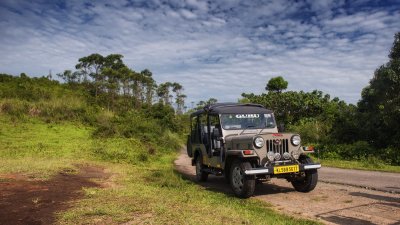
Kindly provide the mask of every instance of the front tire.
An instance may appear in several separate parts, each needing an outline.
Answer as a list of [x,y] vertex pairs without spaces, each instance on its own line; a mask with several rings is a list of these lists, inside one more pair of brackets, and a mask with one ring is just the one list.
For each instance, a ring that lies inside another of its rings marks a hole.
[[[314,170],[308,170],[304,172],[304,176],[300,178],[296,178],[296,179],[291,181],[291,182],[293,186],[296,191],[306,193],[312,191],[316,187],[318,179],[318,173],[317,169],[312,169]],[[312,159],[308,157],[305,157],[300,160],[301,163],[308,164],[313,163]]]
[[201,154],[196,157],[196,181],[200,182],[204,182],[207,181],[208,177],[208,173],[204,172],[203,170],[204,166],[202,160],[202,156]]
[[250,163],[248,162],[244,162],[237,160],[232,163],[232,164],[230,169],[229,178],[232,190],[237,197],[243,198],[247,198],[253,195],[255,188],[255,181],[254,176],[246,176],[244,172],[245,170],[249,170],[252,168]]

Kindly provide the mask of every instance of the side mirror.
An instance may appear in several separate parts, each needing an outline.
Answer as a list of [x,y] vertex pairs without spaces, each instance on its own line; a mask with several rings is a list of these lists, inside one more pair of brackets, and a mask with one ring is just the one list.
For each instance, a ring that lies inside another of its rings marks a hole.
[[278,126],[278,132],[285,132],[285,128],[284,123],[280,123]]
[[218,128],[214,128],[213,131],[213,137],[215,138],[219,138],[221,135],[221,133],[219,129]]
[[213,145],[214,149],[218,150],[221,149],[221,133],[219,129],[220,128],[214,128],[213,131]]

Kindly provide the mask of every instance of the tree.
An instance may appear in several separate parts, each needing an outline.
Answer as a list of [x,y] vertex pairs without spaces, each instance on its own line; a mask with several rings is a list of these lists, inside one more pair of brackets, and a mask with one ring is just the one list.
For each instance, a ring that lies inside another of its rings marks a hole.
[[145,92],[146,97],[145,97],[147,106],[148,105],[151,105],[153,100],[153,96],[155,88],[156,88],[155,81],[152,76],[152,72],[147,69],[141,71],[142,77],[143,75],[143,80]]
[[92,77],[95,81],[97,80],[102,68],[104,65],[104,57],[97,53],[95,53],[88,56],[84,57],[83,57],[78,60],[79,62],[75,67],[76,69],[81,71],[81,72],[84,77],[84,81],[88,81],[88,76]]
[[395,35],[395,39],[389,55],[389,62],[376,70],[373,77],[370,81],[368,86],[363,89],[362,93],[362,97],[358,104],[361,121],[359,125],[366,140],[367,140],[376,147],[383,148],[390,146],[400,147],[400,63],[400,32]]
[[58,73],[57,76],[64,80],[66,82],[70,84],[75,83],[79,83],[81,82],[81,78],[82,74],[81,73],[77,71],[73,72],[70,70],[66,70],[62,73]]
[[102,76],[100,75],[102,68],[103,70],[104,62],[104,57],[97,53],[95,53],[88,56],[84,57],[83,57],[78,60],[79,62],[75,67],[83,77],[84,78],[83,80],[85,83],[88,82],[88,77],[90,77],[94,80],[95,98],[97,102],[98,91],[99,93],[99,88],[102,84],[101,85],[102,80]]
[[160,101],[162,103],[165,105],[171,105],[169,100],[170,94],[170,88],[172,85],[172,83],[168,82],[164,82],[166,83],[162,83],[158,86],[157,91],[156,91]]
[[274,77],[269,80],[265,88],[267,91],[280,93],[284,90],[287,89],[288,83],[287,81],[282,78],[284,77],[279,76],[278,77]]
[[175,94],[176,98],[175,102],[176,104],[176,108],[177,114],[181,114],[183,113],[184,101],[185,97],[186,99],[186,95],[184,95],[181,93],[183,89],[183,86],[180,84],[175,82],[173,83],[172,84],[172,90]]
[[218,101],[217,99],[213,98],[209,98],[209,99],[205,101],[203,100],[199,101],[196,105],[196,108],[194,109],[198,110],[204,108],[204,106],[208,105],[212,105],[217,103]]

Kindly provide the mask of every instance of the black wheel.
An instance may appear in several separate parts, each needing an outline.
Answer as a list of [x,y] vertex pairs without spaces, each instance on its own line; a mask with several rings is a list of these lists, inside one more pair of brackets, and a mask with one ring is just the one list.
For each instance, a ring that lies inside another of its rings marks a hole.
[[254,176],[245,176],[244,171],[252,168],[250,163],[248,162],[242,162],[238,160],[237,160],[232,163],[229,174],[231,187],[235,195],[241,198],[247,198],[253,195],[255,187],[255,180]]
[[[318,174],[317,169],[312,169],[314,170],[308,170],[304,172],[304,176],[297,178],[296,179],[291,181],[292,184],[295,190],[299,192],[304,192],[304,193],[312,191],[316,187],[318,179]],[[300,159],[300,162],[306,164],[313,163],[312,159],[308,157],[303,157],[305,158]]]
[[196,161],[196,180],[199,182],[203,182],[207,181],[208,177],[208,173],[204,172],[203,169],[204,166],[202,162],[202,156],[201,154],[197,156]]

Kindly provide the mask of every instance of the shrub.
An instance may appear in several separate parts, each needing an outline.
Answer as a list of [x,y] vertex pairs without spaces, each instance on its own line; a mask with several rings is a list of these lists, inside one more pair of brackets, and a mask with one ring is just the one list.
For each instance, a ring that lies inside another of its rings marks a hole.
[[363,141],[359,141],[351,144],[330,144],[320,145],[318,146],[321,152],[321,157],[328,158],[332,158],[339,159],[337,158],[348,160],[360,160],[368,158],[370,156],[375,156],[378,154],[374,150],[367,142]]

